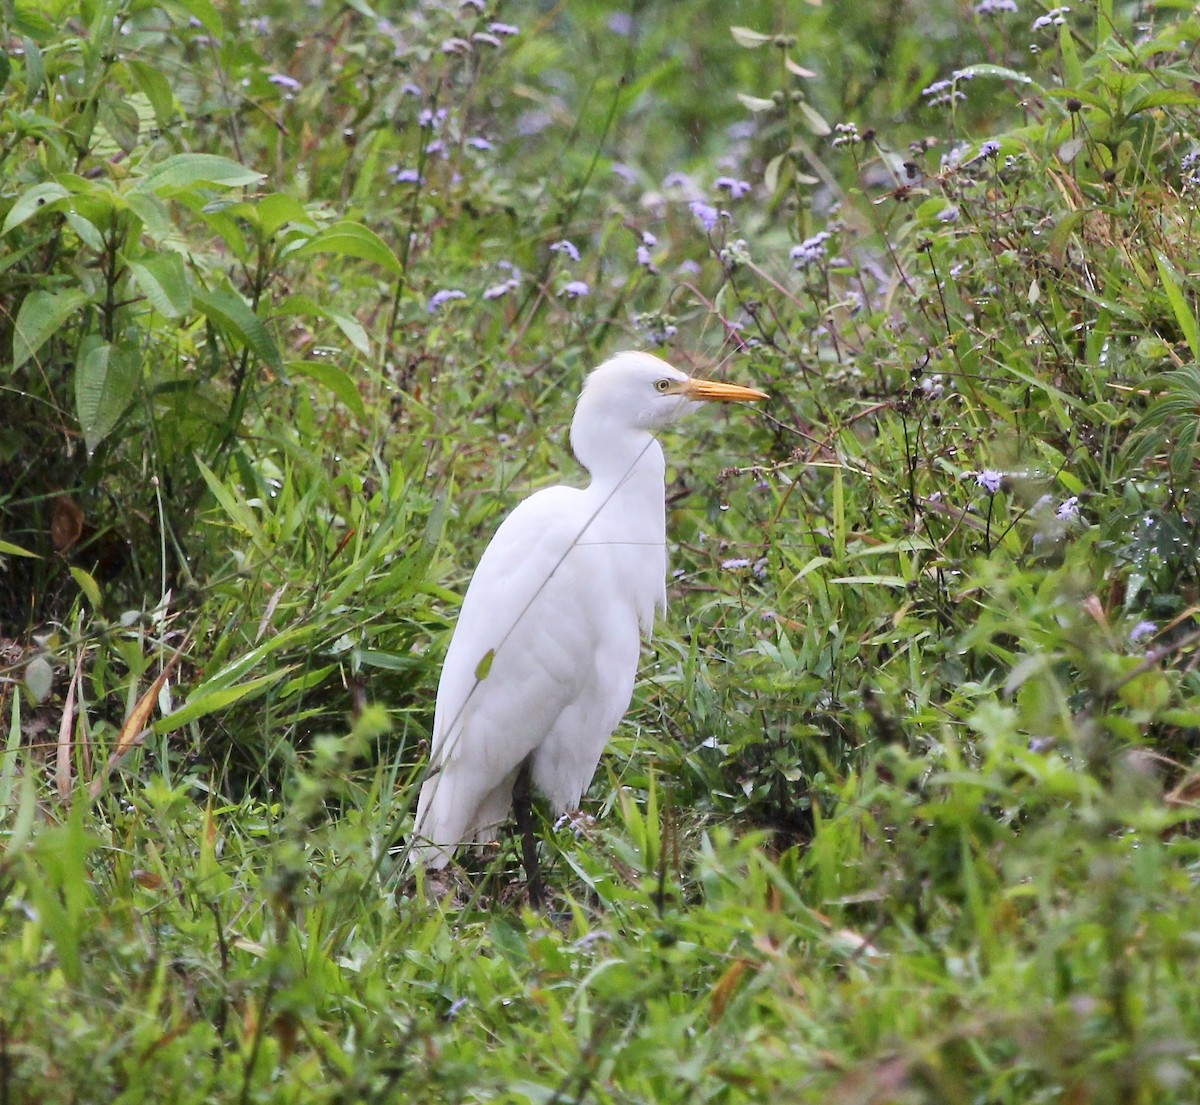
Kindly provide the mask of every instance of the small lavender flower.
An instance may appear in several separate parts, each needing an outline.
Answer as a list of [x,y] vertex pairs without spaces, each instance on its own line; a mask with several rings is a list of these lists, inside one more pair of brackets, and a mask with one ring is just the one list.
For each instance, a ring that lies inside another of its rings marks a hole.
[[576,262],[580,261],[580,253],[574,244],[568,240],[563,239],[550,245],[549,250],[555,253],[564,253],[571,261]]
[[444,152],[445,148],[444,142],[440,139],[435,139],[426,145],[425,150],[425,154],[432,156]]
[[510,37],[518,35],[520,31],[519,27],[509,23],[493,21],[489,25],[488,30],[493,34],[503,37]]
[[1056,517],[1061,521],[1071,521],[1077,518],[1079,514],[1079,500],[1077,496],[1072,496],[1064,500],[1056,510]]
[[486,0],[460,0],[460,7],[462,8],[473,7],[478,13],[484,11],[486,7]]
[[790,250],[790,257],[796,269],[802,269],[821,262],[827,257],[827,248],[825,244],[831,236],[830,232],[822,231],[794,247]]
[[944,79],[935,82],[923,89],[921,95],[927,102],[927,106],[951,105],[958,101],[967,99],[965,93],[958,88],[956,79]]
[[1147,620],[1141,620],[1130,631],[1128,635],[1128,640],[1132,643],[1136,643],[1148,636],[1152,636],[1157,632],[1158,628],[1155,622]]
[[435,130],[439,129],[441,123],[446,117],[448,113],[446,108],[440,108],[436,109],[428,108],[423,108],[418,116],[418,125],[423,129],[430,129]]
[[729,558],[721,562],[721,568],[727,571],[740,570],[750,567],[751,561],[746,558]]
[[273,84],[290,92],[294,92],[300,90],[302,86],[301,82],[290,76],[281,74],[274,74],[268,77],[268,81]]
[[482,294],[483,300],[493,300],[506,295],[515,290],[519,287],[520,283],[519,279],[514,278],[510,278],[506,280],[488,287]]
[[1069,6],[1061,6],[1052,9],[1044,15],[1036,18],[1030,29],[1036,31],[1052,26],[1060,26],[1066,23],[1066,16],[1070,11]]
[[575,299],[587,296],[590,292],[589,286],[585,281],[575,280],[565,284],[559,294],[570,299]]
[[466,145],[472,148],[484,151],[491,150],[495,147],[492,142],[481,136],[474,136],[466,139]]
[[694,187],[692,180],[687,174],[679,171],[673,171],[663,179],[662,186],[665,189],[681,188],[682,189],[690,189]]
[[1015,13],[1018,9],[1016,0],[980,0],[973,9],[977,15],[993,15],[1005,13]]
[[466,293],[457,289],[443,289],[435,293],[429,298],[427,306],[428,313],[432,315],[438,313],[445,304],[453,300],[466,299]]
[[714,187],[728,191],[732,200],[738,200],[751,191],[751,184],[747,181],[727,176],[719,176],[714,182]]
[[423,95],[422,89],[416,84],[410,81],[403,84],[400,90],[404,95],[415,97],[419,97]]
[[975,478],[978,485],[983,488],[990,494],[994,495],[1000,491],[1003,483],[1003,473],[995,470],[983,470],[975,473]]
[[714,230],[720,218],[720,210],[701,200],[693,200],[689,205],[691,211],[706,233]]
[[502,44],[498,36],[489,32],[484,32],[480,31],[472,34],[472,41],[484,44],[498,49]]
[[629,185],[634,185],[637,181],[637,176],[635,171],[626,164],[619,162],[614,162],[611,167],[611,172],[625,183]]
[[396,163],[388,168],[388,172],[396,184],[418,184],[422,183],[422,179],[416,169],[410,168],[403,168]]
[[653,261],[651,251],[645,244],[640,244],[636,251],[637,263],[652,273],[656,274],[659,270]]
[[959,207],[953,205],[948,205],[940,211],[937,216],[940,221],[944,223],[953,223],[958,221],[960,213]]
[[471,53],[471,43],[460,37],[454,37],[449,38],[442,42],[440,48],[442,53],[448,55],[461,55]]
[[987,140],[980,146],[979,157],[984,158],[996,157],[1000,149],[1000,143],[995,140]]
[[944,393],[944,379],[941,373],[924,377],[920,382],[920,387],[925,396],[932,400],[941,398]]

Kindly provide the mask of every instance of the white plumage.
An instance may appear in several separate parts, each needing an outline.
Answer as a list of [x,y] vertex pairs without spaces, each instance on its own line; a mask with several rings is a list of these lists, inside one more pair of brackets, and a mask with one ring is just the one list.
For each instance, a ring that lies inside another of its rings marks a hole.
[[430,867],[444,867],[459,844],[490,838],[512,808],[514,781],[529,757],[532,783],[559,813],[577,808],[607,741],[630,704],[642,636],[651,629],[656,612],[665,608],[666,555],[663,452],[653,433],[705,400],[742,401],[766,397],[761,391],[692,379],[649,353],[623,353],[608,361],[588,376],[570,429],[573,451],[592,477],[587,488],[551,487],[529,496],[504,520],[483,555],[470,584],[444,664],[437,697],[429,772],[420,794],[416,819],[417,855]]

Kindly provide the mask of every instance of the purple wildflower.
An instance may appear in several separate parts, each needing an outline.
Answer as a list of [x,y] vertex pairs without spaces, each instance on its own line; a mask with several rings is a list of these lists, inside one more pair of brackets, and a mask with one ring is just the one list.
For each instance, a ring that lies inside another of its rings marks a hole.
[[472,34],[472,41],[479,42],[497,49],[501,46],[501,40],[496,35],[489,32],[476,32]]
[[643,244],[648,247],[653,247],[657,245],[657,239],[655,235],[648,231],[642,231],[641,238]]
[[442,289],[435,293],[428,299],[427,308],[429,314],[435,314],[449,301],[461,299],[466,299],[466,293],[457,289]]
[[658,273],[657,267],[653,261],[650,250],[646,245],[642,244],[638,246],[636,251],[637,263],[652,273]]
[[1056,510],[1056,517],[1062,521],[1070,521],[1076,519],[1079,514],[1079,500],[1077,496],[1071,496],[1065,500]]
[[563,239],[550,245],[549,250],[556,253],[564,253],[573,262],[579,262],[580,258],[580,254],[576,246],[568,240]]
[[825,244],[831,236],[830,232],[822,231],[794,247],[790,250],[790,257],[795,268],[800,269],[819,263],[827,257],[827,248]]
[[302,86],[301,82],[290,76],[281,74],[274,74],[268,77],[269,82],[288,91],[293,92],[300,90]]
[[416,169],[410,168],[403,168],[398,165],[393,165],[389,167],[388,172],[392,177],[395,183],[400,184],[418,184],[422,183],[422,179]]
[[980,0],[973,9],[977,15],[990,15],[1006,13],[1014,13],[1018,10],[1016,0]]
[[728,176],[720,176],[714,182],[714,187],[728,191],[732,200],[739,200],[750,191],[752,186],[749,182]]
[[746,558],[729,558],[721,562],[721,568],[728,571],[744,569],[750,567],[751,561]]
[[1129,631],[1128,638],[1131,643],[1136,643],[1146,637],[1157,633],[1158,628],[1155,622],[1147,620],[1141,620]]
[[520,281],[514,277],[488,287],[482,294],[483,300],[493,300],[504,296],[517,289],[520,285]]
[[1000,149],[1000,143],[995,140],[987,140],[980,146],[979,157],[987,158],[996,156]]
[[519,34],[520,30],[518,26],[503,22],[493,22],[489,24],[488,30],[495,35],[511,37]]
[[1000,491],[1003,481],[1003,473],[995,470],[983,470],[975,473],[975,478],[978,485],[983,488],[990,494],[994,495]]
[[566,283],[559,294],[568,298],[573,299],[580,298],[588,295],[590,291],[588,284],[583,281],[576,280]]
[[466,145],[472,148],[483,151],[492,150],[494,147],[492,142],[481,136],[474,136],[466,139]]
[[1031,29],[1035,31],[1052,26],[1060,26],[1066,23],[1066,16],[1070,11],[1069,6],[1059,6],[1051,9],[1045,14],[1037,18],[1033,23]]
[[619,162],[614,162],[611,166],[611,172],[622,180],[626,184],[632,185],[637,183],[637,176],[635,171],[626,164]]
[[701,200],[693,200],[689,205],[691,211],[706,233],[714,230],[720,217],[720,210]]

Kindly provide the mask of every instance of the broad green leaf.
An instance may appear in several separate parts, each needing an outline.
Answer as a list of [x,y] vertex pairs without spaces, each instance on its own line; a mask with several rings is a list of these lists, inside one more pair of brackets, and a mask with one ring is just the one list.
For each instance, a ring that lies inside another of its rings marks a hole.
[[84,433],[85,445],[90,456],[116,425],[135,397],[140,365],[134,348],[127,346],[115,346],[93,340],[80,358],[75,373],[76,414]]
[[263,234],[269,237],[275,235],[287,222],[307,226],[313,226],[313,219],[301,203],[292,197],[282,193],[271,193],[262,197],[254,205]]
[[1183,292],[1179,276],[1171,262],[1161,250],[1154,249],[1154,257],[1164,289],[1178,324],[1185,337],[1194,359],[1200,360],[1200,325],[1191,309]]
[[481,681],[485,680],[488,676],[492,667],[495,656],[495,648],[490,648],[483,656],[477,665],[474,673],[476,680]]
[[399,275],[403,270],[398,258],[388,245],[373,231],[359,223],[348,221],[341,221],[319,232],[296,247],[290,254],[295,257],[317,253],[333,253],[369,261],[377,264],[393,275]]
[[816,135],[822,137],[832,133],[832,127],[820,114],[805,101],[801,101],[797,106],[804,118],[810,130]]
[[164,251],[128,263],[130,271],[139,289],[154,309],[166,318],[180,318],[188,313],[192,306],[192,293],[182,258],[174,252]]
[[98,253],[105,249],[103,238],[97,227],[88,219],[73,211],[67,211],[64,216],[68,224],[75,232],[84,244]]
[[176,114],[174,97],[169,81],[159,68],[134,59],[127,59],[126,63],[139,89],[146,97],[159,124],[166,126],[172,123]]
[[88,295],[77,289],[69,289],[58,292],[32,291],[24,298],[19,309],[14,329],[12,370],[19,368],[88,301]]
[[1135,102],[1126,113],[1131,116],[1147,109],[1162,106],[1191,106],[1200,103],[1200,97],[1193,93],[1180,89],[1159,89],[1149,93]]
[[219,331],[247,347],[263,361],[277,371],[282,371],[283,365],[277,346],[262,321],[239,295],[224,289],[194,289],[192,294],[195,305]]
[[40,559],[39,555],[7,541],[0,540],[0,555],[12,555],[30,558]]
[[168,7],[180,9],[196,19],[210,35],[218,39],[223,38],[225,29],[219,10],[208,0],[169,0]]
[[347,406],[356,417],[362,421],[366,421],[367,413],[361,396],[348,374],[336,365],[327,362],[309,361],[295,361],[288,364],[289,371],[295,375],[303,375],[325,387]]
[[324,306],[308,296],[298,295],[289,297],[276,305],[277,312],[282,315],[295,315],[318,319],[333,321],[355,348],[365,356],[370,356],[370,339],[364,327],[352,315]]
[[200,184],[220,185],[234,187],[254,185],[265,179],[264,174],[249,169],[230,159],[215,155],[199,153],[188,153],[173,156],[156,165],[132,187],[131,192],[150,192],[161,195],[188,189]]
[[99,610],[102,603],[101,592],[99,586],[93,576],[83,569],[72,566],[70,571],[73,578],[94,609]]
[[25,669],[23,682],[36,703],[42,703],[48,698],[52,690],[53,678],[53,670],[51,665],[44,655],[39,654],[29,661]]
[[45,181],[31,187],[21,194],[11,208],[0,231],[0,235],[6,234],[15,227],[20,225],[42,210],[69,196],[68,190],[55,181]]

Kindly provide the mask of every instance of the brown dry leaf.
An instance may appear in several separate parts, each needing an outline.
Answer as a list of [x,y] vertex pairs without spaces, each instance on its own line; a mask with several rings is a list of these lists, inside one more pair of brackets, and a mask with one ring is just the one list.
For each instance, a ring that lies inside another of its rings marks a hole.
[[108,776],[119,761],[132,749],[142,743],[148,730],[148,721],[163,685],[170,676],[190,641],[190,633],[165,666],[161,673],[139,699],[122,726],[114,749],[105,765],[93,780],[89,790],[90,797],[94,799],[98,796]]
[[709,1016],[709,1025],[714,1025],[721,1017],[729,1001],[736,991],[748,967],[752,965],[749,961],[742,959],[737,959],[726,970],[713,988]]
[[71,496],[63,494],[55,497],[53,501],[50,530],[53,546],[60,553],[65,553],[78,541],[82,533],[84,524],[84,514]]
[[55,785],[59,798],[65,801],[70,795],[73,783],[71,761],[72,734],[74,729],[76,696],[81,682],[83,655],[82,651],[78,658],[74,673],[70,681],[59,728],[56,756]]

